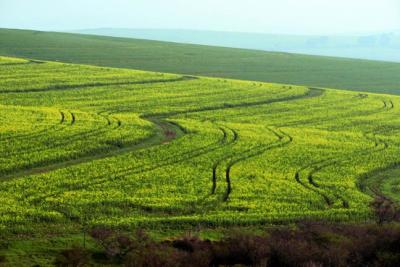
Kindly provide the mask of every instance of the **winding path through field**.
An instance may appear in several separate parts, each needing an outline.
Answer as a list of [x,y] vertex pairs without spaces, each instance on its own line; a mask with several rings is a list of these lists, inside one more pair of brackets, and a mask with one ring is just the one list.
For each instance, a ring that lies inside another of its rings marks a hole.
[[[150,137],[137,144],[124,147],[120,147],[96,154],[92,155],[86,155],[78,158],[55,163],[16,172],[1,177],[1,181],[19,178],[30,175],[46,173],[56,170],[96,160],[118,155],[125,153],[158,145],[170,142],[174,139],[185,134],[183,127],[182,127],[176,123],[168,121],[167,118],[176,115],[194,113],[204,111],[220,110],[230,108],[255,106],[296,100],[313,97],[317,97],[323,94],[323,90],[316,88],[309,88],[309,90],[304,94],[274,99],[270,99],[251,102],[247,102],[232,104],[228,106],[222,105],[207,107],[199,109],[185,110],[181,111],[150,115],[143,115],[142,118],[151,121],[155,126],[156,124],[157,131]],[[75,122],[75,116],[72,116],[72,121]]]
[[[77,159],[69,160],[49,165],[25,170],[1,177],[1,181],[9,180],[31,175],[45,173],[59,169],[83,163],[118,155],[120,154],[129,152],[148,147],[154,146],[168,142],[183,134],[182,129],[175,124],[164,120],[153,117],[155,118],[147,118],[157,126],[157,131],[150,137],[137,144],[116,149],[112,149],[106,152],[98,154],[81,157]],[[175,134],[169,134],[173,132]]]

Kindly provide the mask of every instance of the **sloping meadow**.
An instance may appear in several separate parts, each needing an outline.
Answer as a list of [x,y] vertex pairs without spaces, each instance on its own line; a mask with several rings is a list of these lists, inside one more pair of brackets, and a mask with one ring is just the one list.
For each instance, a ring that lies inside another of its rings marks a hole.
[[[0,172],[2,179],[0,186],[0,232],[9,240],[17,239],[18,233],[33,237],[46,236],[47,231],[52,231],[52,236],[65,235],[72,229],[87,229],[98,226],[129,230],[138,227],[152,229],[185,229],[198,226],[207,228],[228,226],[291,223],[306,219],[346,222],[366,222],[374,219],[370,205],[374,194],[382,193],[380,178],[368,183],[368,174],[380,169],[396,166],[399,157],[400,97],[288,85],[188,76],[37,61],[0,57]],[[386,183],[384,190],[392,190]]]

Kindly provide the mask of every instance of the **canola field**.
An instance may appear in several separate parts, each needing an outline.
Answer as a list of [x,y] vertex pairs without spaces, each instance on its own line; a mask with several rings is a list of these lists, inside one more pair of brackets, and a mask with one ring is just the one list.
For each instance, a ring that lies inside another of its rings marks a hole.
[[395,198],[400,189],[390,173],[397,175],[400,152],[400,97],[329,89],[169,74],[0,57],[0,232],[3,237],[31,237],[39,234],[53,236],[58,232],[67,233],[99,225],[128,230],[138,227],[153,229],[179,229],[187,227],[220,227],[291,223],[307,219],[347,222],[368,222],[374,217],[370,204],[374,195],[387,192]]

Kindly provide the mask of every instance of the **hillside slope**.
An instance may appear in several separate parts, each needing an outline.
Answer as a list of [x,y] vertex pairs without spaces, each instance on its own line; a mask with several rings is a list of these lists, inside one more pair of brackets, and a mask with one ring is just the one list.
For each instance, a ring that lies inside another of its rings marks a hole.
[[82,244],[86,231],[101,226],[126,231],[142,228],[149,231],[159,231],[174,237],[176,232],[194,229],[227,229],[238,226],[261,227],[272,224],[293,223],[303,220],[365,223],[374,219],[370,203],[375,195],[399,195],[397,179],[381,179],[387,175],[399,173],[400,139],[400,96],[320,89],[299,86],[177,75],[0,57],[0,209],[0,255],[7,255],[8,266],[53,266],[54,255],[71,244]]
[[193,45],[110,37],[34,31],[0,29],[0,55],[32,58],[37,59],[115,67],[139,69],[144,70],[231,78],[240,79],[325,87],[348,89],[364,91],[400,94],[400,64],[394,63],[292,54],[228,48]]

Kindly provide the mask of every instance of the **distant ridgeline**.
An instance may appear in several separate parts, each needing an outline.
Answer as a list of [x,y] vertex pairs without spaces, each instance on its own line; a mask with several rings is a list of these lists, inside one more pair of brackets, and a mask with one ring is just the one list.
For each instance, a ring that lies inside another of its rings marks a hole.
[[220,46],[262,50],[269,51],[281,51],[294,53],[355,58],[400,62],[400,32],[376,34],[362,36],[350,35],[314,36],[300,35],[286,35],[255,33],[223,32],[210,31],[147,29],[129,29],[101,28],[99,29],[91,29],[76,31],[76,33],[101,35],[108,36],[134,38],[184,43]]

